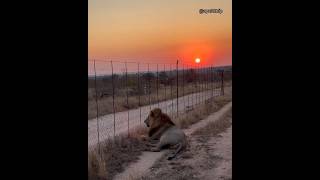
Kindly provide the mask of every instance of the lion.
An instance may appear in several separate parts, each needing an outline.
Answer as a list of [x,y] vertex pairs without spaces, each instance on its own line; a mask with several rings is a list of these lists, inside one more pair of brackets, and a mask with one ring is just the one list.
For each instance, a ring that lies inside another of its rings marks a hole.
[[[186,148],[187,143],[186,138],[186,136],[183,131],[176,126],[172,121],[168,115],[162,112],[160,108],[156,108],[152,110],[151,111],[148,116],[144,122],[149,129],[148,134],[148,139],[149,143],[147,145],[151,146],[153,148],[149,149],[154,152],[158,152],[162,149],[166,147],[170,147],[170,148],[178,146],[175,152],[166,159],[170,160],[173,159],[181,150]],[[153,144],[156,143],[158,144]]]

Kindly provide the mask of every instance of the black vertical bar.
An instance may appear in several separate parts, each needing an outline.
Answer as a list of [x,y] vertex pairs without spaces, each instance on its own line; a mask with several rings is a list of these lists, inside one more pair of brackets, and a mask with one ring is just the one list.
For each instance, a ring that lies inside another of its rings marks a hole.
[[128,138],[129,136],[129,113],[130,111],[129,104],[128,89],[128,79],[127,66],[127,62],[125,62],[125,66],[126,76],[126,100],[128,111],[127,109],[128,114],[127,112],[127,118],[128,132]]
[[115,90],[114,81],[113,66],[113,62],[111,61],[112,76],[112,91],[113,105],[113,109],[114,123],[114,138],[115,136],[115,98],[114,94]]
[[177,93],[177,117],[179,116],[179,112],[178,105],[179,97],[178,88],[179,90],[178,85],[178,79],[179,81],[178,74],[178,61],[177,59],[176,68],[177,82],[177,88],[176,86],[177,90],[176,89]]
[[96,70],[95,60],[94,59],[94,64],[95,80],[94,82],[95,86],[95,96],[96,106],[96,110],[97,126],[98,142],[98,152],[100,155],[100,140],[99,136],[100,138],[99,129],[99,109],[98,100],[97,95],[98,97],[97,93],[97,89]]

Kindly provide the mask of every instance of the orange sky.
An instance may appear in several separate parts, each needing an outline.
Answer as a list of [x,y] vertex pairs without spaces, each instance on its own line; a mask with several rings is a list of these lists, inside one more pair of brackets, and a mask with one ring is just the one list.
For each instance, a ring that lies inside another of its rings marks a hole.
[[[149,0],[89,0],[89,59],[97,59],[120,60],[161,63],[166,62],[171,63],[178,59],[183,62],[188,63],[194,63],[194,58],[200,57],[202,64],[227,65],[232,65],[232,27],[231,0],[161,0],[157,1]],[[200,8],[204,9],[223,8],[223,14],[199,14]]]

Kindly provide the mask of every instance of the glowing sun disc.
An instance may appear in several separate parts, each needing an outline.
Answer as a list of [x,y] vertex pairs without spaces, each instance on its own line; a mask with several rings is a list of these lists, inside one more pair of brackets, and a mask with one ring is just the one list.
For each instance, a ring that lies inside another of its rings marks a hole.
[[200,58],[196,58],[195,61],[196,63],[200,63]]

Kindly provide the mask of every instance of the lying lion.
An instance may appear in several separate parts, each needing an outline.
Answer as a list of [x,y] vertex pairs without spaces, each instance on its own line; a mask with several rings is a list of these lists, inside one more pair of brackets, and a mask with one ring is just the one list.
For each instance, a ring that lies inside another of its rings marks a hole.
[[[170,160],[176,156],[181,150],[185,148],[187,143],[186,138],[186,136],[183,131],[176,126],[175,125],[167,114],[162,113],[161,109],[157,108],[154,108],[150,113],[147,118],[144,122],[149,129],[148,134],[147,140],[150,142],[146,144],[152,147],[150,150],[154,152],[158,152],[162,149],[166,147],[177,147],[176,151],[166,159]],[[156,143],[158,144],[153,144]]]

